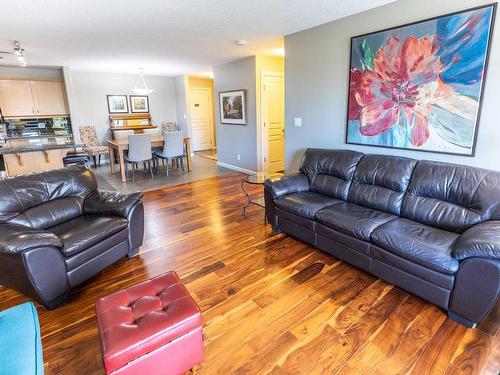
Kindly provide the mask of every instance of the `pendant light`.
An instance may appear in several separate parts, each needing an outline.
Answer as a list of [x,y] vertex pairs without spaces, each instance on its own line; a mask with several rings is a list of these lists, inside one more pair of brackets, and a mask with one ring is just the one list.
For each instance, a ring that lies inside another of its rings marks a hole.
[[153,89],[149,89],[145,81],[143,74],[143,68],[139,68],[139,75],[134,87],[132,90],[135,94],[140,95],[148,95],[154,91]]

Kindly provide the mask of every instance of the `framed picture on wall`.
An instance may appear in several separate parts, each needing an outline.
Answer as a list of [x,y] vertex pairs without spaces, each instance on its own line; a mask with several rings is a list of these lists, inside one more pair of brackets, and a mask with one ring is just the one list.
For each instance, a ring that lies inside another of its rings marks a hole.
[[351,38],[350,73],[349,77],[346,143],[472,156],[474,155],[483,93],[496,8],[496,4],[491,4]]
[[111,114],[123,113],[127,113],[129,112],[128,107],[127,95],[107,95],[108,112]]
[[245,90],[239,90],[235,91],[219,92],[220,112],[220,120],[222,124],[227,124],[246,125],[246,111]]
[[148,96],[130,95],[129,97],[130,101],[131,113],[149,113],[149,101]]

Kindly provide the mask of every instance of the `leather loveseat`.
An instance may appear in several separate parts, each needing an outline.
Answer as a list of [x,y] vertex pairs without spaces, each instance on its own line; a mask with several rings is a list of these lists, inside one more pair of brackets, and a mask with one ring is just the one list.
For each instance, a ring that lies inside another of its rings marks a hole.
[[446,310],[450,318],[471,327],[481,321],[496,304],[500,291],[500,172],[459,165],[409,159],[400,157],[364,154],[348,150],[307,149],[301,162],[299,173],[265,181],[266,216],[275,231],[285,232],[370,273],[417,295]]
[[82,167],[69,168],[29,174],[8,178],[0,181],[0,284],[15,289],[36,300],[51,309],[65,302],[68,298],[70,289],[82,283],[118,260],[136,254],[143,242],[144,226],[144,212],[141,193],[124,194],[118,192],[98,191],[95,177],[90,170]]

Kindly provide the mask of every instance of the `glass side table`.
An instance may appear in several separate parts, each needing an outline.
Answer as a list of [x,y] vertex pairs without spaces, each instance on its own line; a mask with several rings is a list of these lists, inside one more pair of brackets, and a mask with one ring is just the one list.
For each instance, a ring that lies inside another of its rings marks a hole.
[[[265,180],[269,178],[284,176],[282,173],[278,173],[258,172],[258,173],[246,176],[241,182],[241,187],[247,199],[247,202],[243,208],[243,214],[246,215],[246,210],[251,204],[256,205],[260,207],[265,208],[265,201],[263,196],[259,197],[252,198],[249,194],[245,189],[245,184],[258,185],[263,185]],[[264,212],[265,223],[267,223],[266,217]]]

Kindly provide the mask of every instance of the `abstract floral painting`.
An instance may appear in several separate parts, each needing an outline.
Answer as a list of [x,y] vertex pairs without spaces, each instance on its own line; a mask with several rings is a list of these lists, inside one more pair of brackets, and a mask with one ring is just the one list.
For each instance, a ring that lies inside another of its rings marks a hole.
[[351,38],[351,56],[346,141],[349,143],[468,155],[473,155],[483,89],[496,4],[493,4],[391,29]]

